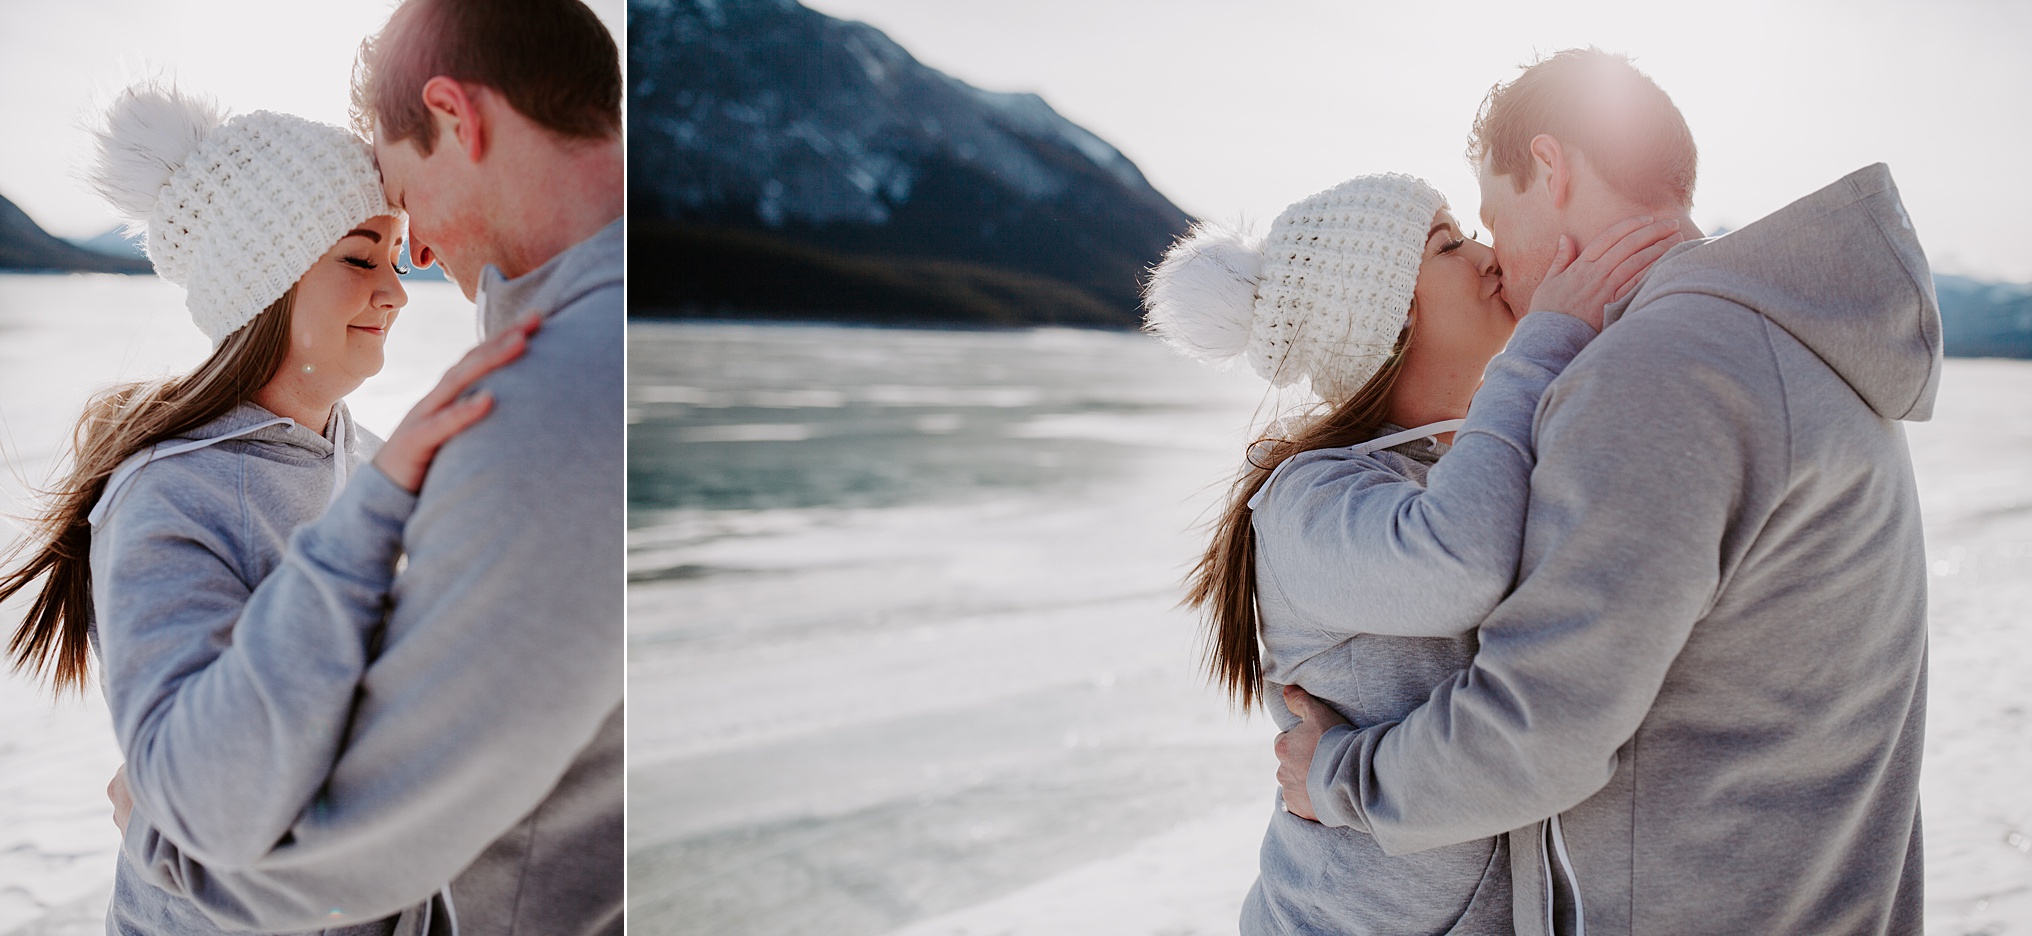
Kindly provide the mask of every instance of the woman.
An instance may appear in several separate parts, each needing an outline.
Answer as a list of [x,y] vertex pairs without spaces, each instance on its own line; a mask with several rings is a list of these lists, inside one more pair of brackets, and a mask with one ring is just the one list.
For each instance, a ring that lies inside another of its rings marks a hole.
[[[1209,226],[1198,227],[1173,247],[1154,273],[1147,296],[1149,329],[1186,353],[1215,363],[1241,356],[1278,387],[1305,381],[1323,407],[1283,422],[1252,449],[1190,582],[1188,601],[1208,615],[1211,677],[1245,708],[1261,701],[1285,730],[1297,723],[1278,695],[1283,685],[1298,685],[1361,726],[1399,719],[1473,659],[1476,627],[1507,589],[1515,569],[1527,490],[1449,486],[1446,459],[1529,459],[1529,425],[1540,396],[1556,373],[1498,354],[1513,337],[1557,352],[1542,359],[1569,361],[1595,332],[1577,317],[1539,314],[1520,324],[1505,300],[1493,251],[1462,235],[1437,190],[1415,178],[1392,174],[1356,178],[1287,208],[1260,244]],[[1511,933],[1509,862],[1500,837],[1391,857],[1365,834],[1292,816],[1280,804],[1261,849],[1261,874],[1244,905],[1242,933]],[[1597,306],[1634,285],[1636,274],[1670,246],[1671,226],[1633,218],[1580,254],[1563,248],[1533,300],[1546,311]]]
[[[291,530],[317,517],[348,485],[365,486],[363,501],[406,516],[429,462],[442,442],[485,415],[487,396],[457,397],[473,380],[519,354],[533,323],[475,349],[410,413],[385,445],[354,424],[342,398],[383,367],[383,342],[407,299],[399,280],[404,225],[384,196],[368,146],[344,129],[262,111],[227,120],[212,106],[171,89],[141,84],[122,93],[107,112],[90,181],[134,226],[146,228],[148,254],[160,276],[187,289],[187,309],[215,348],[190,374],[114,387],[91,400],[74,433],[74,455],[0,583],[0,600],[40,585],[8,648],[15,667],[47,674],[58,691],[83,687],[96,652],[117,735],[137,779],[157,769],[212,770],[222,779],[272,770],[269,764],[211,763],[207,753],[164,750],[153,742],[185,693],[203,691],[202,674],[235,638],[234,622],[258,584],[283,562]],[[190,855],[256,854],[276,845],[315,795],[322,777],[302,777],[283,800],[237,800],[227,815],[149,815]],[[226,933],[186,900],[150,885],[123,856],[116,878],[107,930],[118,934]],[[327,931],[350,934],[426,931],[438,900],[391,918]],[[352,700],[304,700],[331,712],[328,729],[294,741],[337,755]],[[395,563],[399,522],[373,541],[346,544]],[[135,791],[148,811],[145,781]]]

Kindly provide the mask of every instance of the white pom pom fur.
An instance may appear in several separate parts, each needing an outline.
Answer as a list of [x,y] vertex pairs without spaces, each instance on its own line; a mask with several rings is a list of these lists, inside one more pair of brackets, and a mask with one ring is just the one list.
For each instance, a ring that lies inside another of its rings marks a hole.
[[1261,240],[1222,226],[1200,221],[1168,250],[1154,270],[1145,290],[1145,329],[1182,354],[1210,363],[1223,364],[1244,353],[1250,337],[1263,262]]
[[162,189],[208,134],[223,123],[228,115],[212,100],[180,91],[172,84],[148,80],[121,91],[107,109],[102,123],[90,129],[95,141],[95,160],[86,174],[86,180],[133,229],[143,227],[154,212]]

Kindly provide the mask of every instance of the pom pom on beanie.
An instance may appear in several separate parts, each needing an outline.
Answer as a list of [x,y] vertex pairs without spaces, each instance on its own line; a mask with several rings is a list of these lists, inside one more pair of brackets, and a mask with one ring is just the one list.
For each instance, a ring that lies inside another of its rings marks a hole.
[[1262,264],[1261,242],[1238,231],[1200,221],[1165,253],[1146,286],[1144,301],[1147,309],[1144,329],[1184,355],[1212,364],[1225,364],[1243,353],[1249,340]]
[[131,228],[144,231],[170,178],[207,136],[225,122],[225,113],[212,100],[153,84],[142,84],[123,90],[108,108],[103,125],[94,129],[96,159],[88,174],[89,182]]

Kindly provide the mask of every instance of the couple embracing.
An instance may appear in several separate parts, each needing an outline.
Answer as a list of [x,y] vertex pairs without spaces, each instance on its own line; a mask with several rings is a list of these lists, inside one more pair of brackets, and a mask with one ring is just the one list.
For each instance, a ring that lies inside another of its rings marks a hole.
[[[622,168],[619,59],[612,36],[577,0],[405,0],[361,50],[352,85],[356,132],[266,110],[229,118],[210,102],[155,82],[119,94],[100,123],[90,181],[141,231],[158,275],[185,288],[189,313],[214,349],[191,373],[111,388],[85,406],[71,456],[0,575],[0,595],[32,599],[8,646],[15,666],[46,675],[59,690],[100,684],[126,763],[109,788],[123,837],[107,933],[619,934],[622,884]],[[482,340],[382,442],[352,419],[343,398],[383,367],[383,344],[405,303],[405,257],[438,262],[476,305]]]
[[1185,352],[1213,362],[1241,357],[1277,386],[1305,382],[1323,403],[1277,424],[1252,449],[1191,580],[1190,600],[1208,615],[1210,674],[1242,705],[1262,704],[1278,722],[1279,796],[1241,923],[1243,934],[1921,933],[1922,861],[1918,791],[1925,703],[1926,576],[1915,484],[1900,422],[1929,417],[1941,370],[1941,331],[1928,265],[1885,166],[1866,167],[1738,231],[1709,239],[1691,224],[1695,143],[1671,99],[1623,57],[1587,48],[1554,54],[1489,93],[1469,137],[1492,249],[1464,236],[1437,190],[1407,175],[1361,176],[1289,207],[1260,241],[1201,225],[1168,252],[1147,289],[1149,328]]

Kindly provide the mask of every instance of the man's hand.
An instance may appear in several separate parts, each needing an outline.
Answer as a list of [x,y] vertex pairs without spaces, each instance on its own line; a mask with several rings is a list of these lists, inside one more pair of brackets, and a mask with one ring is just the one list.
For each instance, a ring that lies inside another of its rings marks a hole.
[[1601,233],[1585,250],[1576,250],[1574,239],[1562,234],[1546,275],[1531,299],[1531,311],[1557,311],[1583,320],[1598,332],[1603,328],[1605,305],[1620,299],[1634,289],[1647,269],[1672,247],[1684,239],[1677,219],[1653,220],[1649,215],[1625,219]]
[[1283,687],[1283,700],[1292,713],[1302,719],[1300,724],[1276,737],[1274,748],[1279,762],[1277,778],[1282,790],[1286,810],[1292,814],[1308,820],[1318,821],[1311,806],[1307,789],[1307,780],[1313,756],[1321,735],[1332,727],[1349,723],[1331,708],[1296,686]]
[[416,494],[438,449],[449,439],[478,422],[492,406],[492,396],[485,391],[460,397],[474,382],[521,356],[530,337],[541,326],[542,315],[532,312],[512,326],[470,350],[404,417],[373,459],[373,464],[404,490]]
[[113,806],[113,820],[124,836],[128,824],[133,806],[133,800],[125,779],[125,767],[124,762],[109,783],[107,789],[107,795]]

